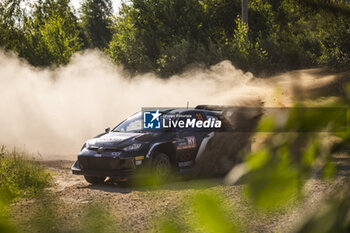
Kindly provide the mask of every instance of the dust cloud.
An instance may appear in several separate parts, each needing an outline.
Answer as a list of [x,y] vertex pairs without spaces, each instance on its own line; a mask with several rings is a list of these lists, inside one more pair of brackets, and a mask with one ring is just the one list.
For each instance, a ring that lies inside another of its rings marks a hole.
[[146,74],[131,78],[123,72],[122,68],[113,64],[99,51],[90,50],[75,55],[68,65],[53,69],[37,69],[12,54],[0,52],[0,143],[10,148],[14,146],[30,153],[51,159],[61,158],[74,159],[84,141],[102,132],[108,127],[114,127],[122,120],[144,107],[185,107],[188,100],[191,108],[198,104],[243,105],[256,105],[261,101],[266,103],[276,90],[261,79],[254,78],[252,74],[243,72],[237,69],[228,61],[224,61],[207,69],[192,69],[179,76],[174,76],[168,79],[161,79],[153,74]]

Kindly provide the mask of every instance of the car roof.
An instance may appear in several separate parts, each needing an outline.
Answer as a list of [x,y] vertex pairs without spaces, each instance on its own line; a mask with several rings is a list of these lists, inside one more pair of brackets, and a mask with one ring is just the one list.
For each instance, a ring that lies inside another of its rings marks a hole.
[[182,113],[190,111],[192,111],[206,113],[214,113],[214,111],[205,110],[192,108],[173,108],[175,109],[170,109],[162,111],[160,111],[166,114],[177,113]]

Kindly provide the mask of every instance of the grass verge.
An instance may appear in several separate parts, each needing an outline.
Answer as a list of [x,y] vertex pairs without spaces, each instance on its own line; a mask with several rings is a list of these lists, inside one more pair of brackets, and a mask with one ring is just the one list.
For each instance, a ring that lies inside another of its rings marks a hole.
[[41,194],[42,194],[44,189],[52,185],[52,179],[51,174],[44,170],[43,166],[33,160],[29,159],[27,154],[23,152],[20,152],[15,149],[9,151],[2,145],[0,152],[0,202],[6,203],[13,200],[17,198],[26,197],[36,197]]

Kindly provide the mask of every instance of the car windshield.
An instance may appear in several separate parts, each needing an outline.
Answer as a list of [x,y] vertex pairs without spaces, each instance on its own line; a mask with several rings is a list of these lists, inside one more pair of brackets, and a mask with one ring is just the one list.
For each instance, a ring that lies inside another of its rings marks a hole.
[[[136,113],[125,120],[115,127],[112,131],[115,132],[169,132],[174,130],[173,128],[169,128],[151,129],[144,129],[142,124],[143,124],[142,116],[142,112],[138,112]],[[162,116],[169,114],[171,116],[179,113],[173,113],[161,112]],[[195,115],[194,115],[190,117],[195,117]],[[192,114],[188,114],[186,115],[190,115]]]
[[125,120],[112,130],[115,132],[130,132],[141,131],[142,129],[142,125],[141,112],[139,112],[131,116]]

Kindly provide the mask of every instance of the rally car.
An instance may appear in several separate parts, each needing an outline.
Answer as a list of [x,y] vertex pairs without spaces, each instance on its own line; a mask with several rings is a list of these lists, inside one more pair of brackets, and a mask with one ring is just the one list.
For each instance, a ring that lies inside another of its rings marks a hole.
[[[164,180],[168,178],[172,171],[182,174],[190,174],[199,162],[205,151],[207,146],[213,138],[216,133],[232,132],[232,126],[222,113],[222,109],[216,109],[210,110],[205,106],[197,106],[196,108],[190,109],[159,109],[152,111],[141,111],[131,116],[122,122],[113,129],[106,129],[104,133],[97,136],[87,141],[83,146],[79,154],[77,160],[72,167],[73,174],[84,175],[87,182],[94,184],[104,182],[106,177],[118,179],[123,179],[135,176],[145,177],[148,175],[154,175]],[[217,140],[221,143],[215,143],[222,147],[227,147],[234,144],[231,137],[224,146],[222,138]]]

